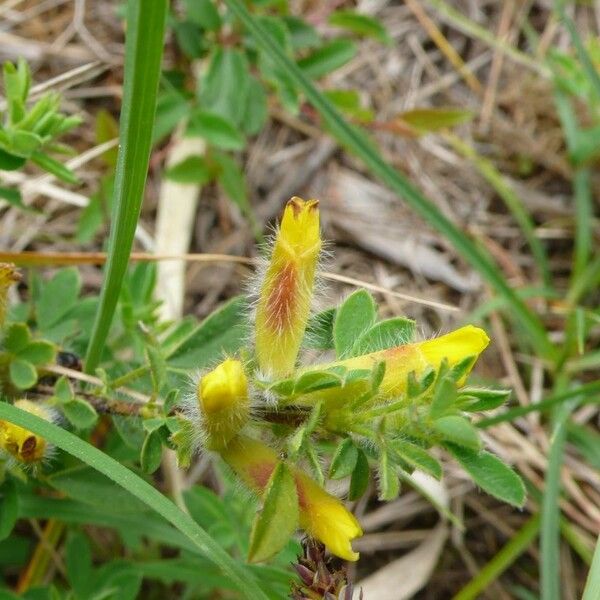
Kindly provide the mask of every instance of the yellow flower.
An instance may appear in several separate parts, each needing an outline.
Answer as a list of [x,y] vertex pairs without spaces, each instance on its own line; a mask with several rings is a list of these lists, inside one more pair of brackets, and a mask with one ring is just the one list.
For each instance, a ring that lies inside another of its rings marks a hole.
[[[0,420],[0,447],[19,462],[29,464],[37,462],[43,459],[46,454],[47,444],[43,438],[21,427],[6,421]],[[47,420],[51,420],[49,409],[27,400],[18,400],[13,405],[41,418]]]
[[202,416],[202,423],[207,437],[206,442],[208,447],[215,449],[226,445],[241,429],[247,423],[249,412],[249,399],[247,379],[241,362],[233,359],[226,359],[214,369],[202,377],[198,383],[197,394],[198,403]]
[[287,204],[273,248],[270,260],[261,285],[256,315],[256,351],[259,368],[269,376],[284,376],[290,373],[294,367],[309,315],[315,276],[321,245],[318,204],[317,200],[305,201],[294,196]]
[[[408,376],[413,371],[418,378],[430,367],[437,371],[445,358],[451,367],[471,356],[477,357],[488,346],[489,338],[483,329],[471,325],[467,325],[445,335],[425,341],[408,344],[322,365],[311,366],[309,370],[322,370],[337,366],[343,366],[350,370],[359,369],[371,369],[383,361],[387,367],[379,390],[381,397],[391,397],[400,395],[406,391]],[[308,394],[294,400],[296,403],[311,404],[318,399],[338,401],[347,399],[350,393],[349,389],[334,389]],[[352,389],[352,395],[361,393],[366,390]],[[458,382],[461,386],[468,373]]]
[[[327,492],[299,468],[291,467],[296,484],[299,506],[299,525],[306,533],[324,543],[331,553],[346,560],[355,561],[360,556],[352,550],[351,541],[363,534],[362,530],[357,520],[344,506],[339,500]],[[250,488],[259,494],[263,492],[279,460],[276,452],[259,441],[239,435],[221,453],[223,458],[246,484]]]
[[15,265],[8,263],[0,263],[0,328],[5,323],[8,297],[8,290],[13,283],[20,281],[21,277],[19,273],[15,270]]
[[300,512],[300,526],[311,536],[321,541],[332,554],[349,561],[357,561],[360,555],[352,549],[351,541],[363,534],[361,527],[354,515],[346,509],[339,500],[327,492],[313,480],[297,469],[296,474],[296,482]]

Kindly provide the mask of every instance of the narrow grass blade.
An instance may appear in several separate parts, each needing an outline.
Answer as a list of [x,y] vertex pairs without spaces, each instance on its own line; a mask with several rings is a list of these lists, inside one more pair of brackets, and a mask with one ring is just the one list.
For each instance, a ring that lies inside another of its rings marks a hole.
[[459,228],[446,218],[436,206],[416,189],[407,179],[383,159],[359,128],[349,125],[328,99],[322,94],[285,53],[261,23],[249,13],[241,0],[225,0],[226,4],[240,20],[261,48],[268,52],[271,58],[278,66],[286,71],[291,80],[302,89],[307,98],[323,118],[330,131],[340,143],[360,158],[374,174],[398,194],[417,212],[448,239],[465,259],[469,261],[498,293],[506,298],[513,313],[527,333],[532,344],[541,356],[551,359],[556,358],[556,350],[549,340],[543,325],[521,300],[500,273],[498,268],[485,251],[474,244]]
[[190,517],[152,486],[128,469],[90,444],[57,426],[7,403],[0,402],[0,418],[15,424],[35,433],[103,474],[155,511],[172,524],[199,548],[201,552],[223,570],[248,597],[264,600],[267,598],[247,570],[230,557],[216,541]]
[[107,337],[126,270],[142,202],[147,173],[164,41],[164,34],[168,0],[128,0],[127,31],[123,98],[120,122],[120,143],[117,163],[111,228],[108,246],[108,259],[99,304],[85,361],[85,368],[88,373],[93,373],[100,360],[103,347]]
[[497,169],[493,163],[482,156],[470,145],[462,140],[458,136],[446,133],[445,137],[460,154],[471,161],[479,172],[493,188],[503,201],[520,227],[530,247],[545,287],[551,290],[552,282],[548,260],[542,243],[536,235],[534,223],[524,207],[523,203],[513,188],[502,174]]
[[[582,403],[596,403],[600,402],[598,395],[600,392],[600,381],[595,381],[551,396],[540,402],[526,406],[515,407],[495,416],[483,419],[477,422],[476,427],[484,429],[502,422],[510,422],[521,416],[534,412],[545,412],[561,404],[570,399],[578,397],[582,398]],[[588,400],[586,398],[591,396]]]
[[600,596],[600,535],[597,541],[592,563],[586,583],[582,600],[597,600]]
[[560,508],[559,504],[560,494],[560,477],[566,437],[566,423],[574,406],[573,402],[568,402],[559,408],[556,415],[545,480],[545,487],[543,492],[541,513],[540,548],[541,590],[541,600],[560,600],[561,595],[560,570]]
[[453,597],[453,600],[474,600],[480,597],[480,594],[508,568],[529,546],[534,541],[538,534],[540,526],[540,519],[539,515],[535,515],[527,521],[524,525],[510,540],[479,572],[472,580]]

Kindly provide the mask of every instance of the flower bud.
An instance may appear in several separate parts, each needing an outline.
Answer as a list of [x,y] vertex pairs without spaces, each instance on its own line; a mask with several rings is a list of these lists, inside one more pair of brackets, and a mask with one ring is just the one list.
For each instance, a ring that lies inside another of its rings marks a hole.
[[[403,345],[366,354],[324,365],[311,366],[310,370],[322,370],[337,366],[343,366],[349,370],[360,369],[373,369],[377,364],[384,362],[386,367],[384,376],[379,388],[379,393],[384,397],[398,396],[406,392],[408,376],[412,371],[418,377],[430,368],[438,371],[443,360],[447,360],[451,368],[470,356],[477,357],[488,346],[489,338],[483,329],[471,325],[467,325],[445,335],[425,341]],[[349,395],[348,389],[333,388],[333,389],[306,395],[297,399],[298,403],[311,404],[320,399],[338,401],[347,399]],[[457,384],[462,385],[468,374],[468,371]]]
[[249,414],[249,405],[248,382],[241,362],[233,359],[227,359],[200,379],[197,389],[197,398],[202,418],[207,447],[217,449],[226,445],[241,429],[247,422]]
[[[344,506],[342,502],[327,492],[304,472],[297,468],[291,467],[296,485],[299,507],[299,525],[309,535],[324,543],[330,552],[343,559],[353,561],[357,560],[360,555],[352,550],[351,541],[362,535],[362,530],[357,520]],[[239,435],[221,453],[222,457],[246,484],[259,495],[263,492],[279,460],[275,451],[259,441]]]
[[[41,461],[46,456],[48,448],[47,442],[41,437],[19,426],[7,421],[0,420],[0,448],[20,463],[31,464]],[[14,406],[48,421],[52,421],[52,415],[50,409],[25,399],[14,402]]]
[[321,247],[318,204],[317,200],[306,201],[294,196],[287,204],[276,237],[270,260],[262,282],[256,315],[256,351],[259,368],[269,376],[285,376],[293,370],[308,320],[317,265]]
[[5,321],[8,303],[8,291],[11,285],[21,280],[21,277],[18,271],[16,270],[15,265],[8,263],[0,263],[0,327],[3,327]]

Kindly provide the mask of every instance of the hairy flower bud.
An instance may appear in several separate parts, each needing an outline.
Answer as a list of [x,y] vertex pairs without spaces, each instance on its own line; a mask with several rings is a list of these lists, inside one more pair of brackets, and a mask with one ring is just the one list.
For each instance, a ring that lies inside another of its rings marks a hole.
[[[477,357],[489,345],[489,338],[483,329],[471,325],[467,325],[447,334],[429,340],[403,345],[358,356],[328,364],[312,366],[310,370],[322,370],[338,366],[342,366],[349,370],[360,369],[372,369],[381,362],[385,363],[385,373],[379,388],[380,395],[384,397],[398,396],[406,392],[408,376],[413,371],[418,378],[428,369],[438,370],[443,360],[447,360],[450,367],[455,366],[468,357]],[[296,399],[296,403],[311,404],[319,399],[337,401],[345,401],[348,397],[348,389],[336,388],[308,394]],[[459,383],[461,386],[468,373],[468,369]]]
[[256,315],[256,351],[259,368],[269,376],[285,376],[293,370],[308,320],[316,271],[321,245],[318,204],[317,200],[306,201],[294,196],[287,204],[276,237],[270,260],[261,285]]
[[[46,456],[48,447],[47,442],[41,437],[19,426],[7,421],[0,420],[0,448],[21,463],[30,464],[41,461]],[[49,408],[24,399],[15,402],[14,406],[48,421],[52,421],[52,414]]]
[[233,359],[227,359],[201,378],[197,387],[197,398],[202,418],[202,423],[206,437],[205,442],[208,448],[217,449],[223,447],[236,435],[247,422],[249,414],[249,403],[248,382],[241,362]]
[[16,270],[15,265],[8,263],[0,263],[0,327],[2,327],[5,321],[8,302],[8,291],[11,285],[21,280],[21,277],[18,271]]
[[[296,485],[299,507],[299,525],[306,533],[324,543],[330,552],[341,558],[352,561],[358,560],[359,555],[352,550],[351,541],[362,535],[362,529],[353,514],[349,512],[339,500],[327,492],[304,472],[297,468],[291,467]],[[243,436],[237,436],[221,454],[224,459],[238,475],[251,489],[260,494],[265,488],[279,460],[275,451],[259,441]]]

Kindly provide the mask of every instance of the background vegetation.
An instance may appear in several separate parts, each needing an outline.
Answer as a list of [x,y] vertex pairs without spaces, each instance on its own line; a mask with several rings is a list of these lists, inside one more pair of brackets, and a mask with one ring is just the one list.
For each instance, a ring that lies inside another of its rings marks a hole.
[[[478,385],[513,389],[510,409],[476,420],[486,446],[519,471],[529,491],[525,510],[519,511],[482,494],[445,452],[434,452],[447,473],[441,483],[426,478],[405,484],[398,499],[382,505],[373,486],[354,507],[367,534],[356,545],[363,557],[349,574],[363,585],[366,597],[456,598],[574,598],[599,596],[600,567],[592,556],[599,530],[598,335],[598,137],[600,125],[600,15],[593,3],[529,1],[525,2],[350,2],[212,1],[101,3],[11,1],[0,7],[5,58],[0,159],[2,260],[22,265],[26,276],[12,296],[2,361],[6,395],[50,398],[78,436],[47,423],[40,425],[3,402],[0,417],[38,431],[62,450],[48,468],[32,476],[7,467],[0,493],[0,557],[7,598],[16,593],[31,597],[235,597],[242,585],[251,597],[285,597],[297,544],[292,543],[267,566],[244,565],[254,505],[218,463],[178,454],[193,465],[183,474],[163,447],[174,426],[168,416],[179,382],[192,370],[212,367],[222,351],[238,348],[248,326],[239,294],[250,263],[221,256],[250,257],[289,196],[321,197],[325,234],[336,252],[325,274],[332,282],[324,305],[335,304],[358,282],[380,296],[382,317],[406,315],[417,320],[425,337],[468,321],[483,325],[493,341],[473,379]],[[165,419],[150,421],[102,411],[135,401],[165,401]],[[190,252],[187,269],[172,258]]]

